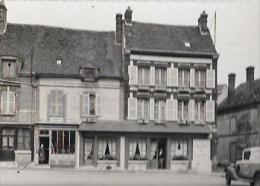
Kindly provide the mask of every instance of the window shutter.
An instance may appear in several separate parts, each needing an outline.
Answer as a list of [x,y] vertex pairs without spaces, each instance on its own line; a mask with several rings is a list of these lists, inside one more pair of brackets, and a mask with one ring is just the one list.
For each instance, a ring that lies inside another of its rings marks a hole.
[[172,87],[173,83],[172,82],[172,68],[167,68],[167,85],[168,87]]
[[102,114],[102,99],[101,95],[96,95],[96,114],[97,116],[101,116]]
[[172,80],[172,86],[177,87],[178,87],[178,69],[176,68],[172,68],[171,71],[172,71],[171,74],[171,80],[172,78],[171,82]]
[[150,98],[150,120],[154,120],[154,98]]
[[137,85],[137,84],[138,76],[137,78],[138,74],[138,68],[135,66],[130,66],[128,67],[129,79],[129,85]]
[[174,109],[173,106],[174,108],[174,100],[172,99],[167,99],[166,102],[166,120],[172,121],[173,119],[174,121],[174,111],[173,113]]
[[137,98],[128,98],[128,119],[137,119]]
[[215,70],[207,70],[207,83],[206,81],[207,88],[211,88],[214,89],[215,87]]
[[51,109],[51,94],[48,94],[47,101],[47,121],[50,121]]
[[155,68],[156,67],[152,66],[150,68],[150,84],[151,86],[155,86]]
[[56,107],[57,103],[56,98],[56,91],[51,91],[51,94],[49,94],[49,116],[55,116],[56,112]]
[[178,103],[176,99],[173,99],[173,114],[172,112],[173,116],[173,120],[177,120],[177,105]]
[[83,94],[83,114],[84,116],[88,116],[89,114],[89,94],[85,94],[84,96]]
[[80,118],[83,118],[83,95],[80,95]]
[[6,91],[2,93],[1,100],[1,107],[2,113],[7,113],[8,112],[7,107],[7,102],[8,104],[7,100],[8,98],[7,91]]
[[11,91],[8,91],[8,95],[9,101],[8,99],[9,103],[8,101],[9,107],[9,111],[8,109],[9,112],[7,113],[14,114],[15,110],[15,93]]
[[195,87],[195,69],[190,69],[190,87]]
[[215,104],[214,100],[210,100],[206,101],[206,121],[210,122],[214,122],[215,120],[214,121],[215,117]]
[[195,102],[194,100],[190,100],[189,103],[188,110],[189,108],[189,121],[194,121],[194,114],[195,106],[194,108]]

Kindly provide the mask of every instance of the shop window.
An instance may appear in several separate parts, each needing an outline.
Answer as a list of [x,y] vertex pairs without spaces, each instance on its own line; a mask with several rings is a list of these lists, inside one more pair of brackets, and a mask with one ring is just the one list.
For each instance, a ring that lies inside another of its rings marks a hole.
[[166,86],[166,69],[162,68],[156,68],[155,71],[155,86]]
[[1,99],[1,113],[3,114],[10,115],[14,115],[15,113],[15,94],[14,92],[9,90],[10,89],[8,86],[7,90],[8,89],[7,91],[2,92]]
[[181,120],[187,120],[189,119],[188,114],[188,101],[180,101],[179,99],[178,104],[178,119]]
[[17,75],[16,66],[17,64],[15,60],[3,60],[2,65],[2,78],[5,79],[15,79]]
[[102,160],[115,160],[116,158],[116,139],[114,138],[103,138],[99,139],[99,159]]
[[85,161],[88,160],[93,160],[94,156],[93,158],[94,151],[93,153],[94,149],[94,139],[92,138],[85,138]]
[[149,86],[150,84],[150,69],[146,67],[147,68],[143,67],[138,67],[138,84],[140,85],[144,85]]
[[205,105],[205,101],[195,101],[195,112],[194,117],[195,115],[195,121],[205,121],[206,117],[205,119],[205,112],[206,114],[205,109],[206,111]]
[[171,149],[171,156],[173,160],[187,160],[188,158],[187,159],[188,154],[187,145],[187,139],[174,139],[176,140],[172,140]]
[[195,86],[198,87],[205,87],[206,85],[206,70],[202,70],[196,69],[195,72]]
[[181,87],[189,87],[190,77],[190,70],[188,69],[179,69],[178,72],[178,85]]
[[131,160],[142,160],[146,159],[146,141],[145,139],[131,138],[130,137],[129,146],[129,156]]
[[6,128],[7,129],[2,129],[2,149],[5,150],[13,150],[14,148],[14,141],[15,131],[14,129]]
[[150,108],[149,101],[148,99],[138,99],[138,119],[141,120],[139,119],[145,120],[149,120],[150,116],[150,113],[149,106]]
[[51,146],[53,155],[54,154],[74,154],[75,150],[75,131],[57,130],[58,131],[54,130],[56,131],[52,131],[52,144]]
[[50,96],[50,116],[59,117],[65,116],[64,115],[64,108],[65,94],[64,96],[63,91],[59,90],[52,90]]
[[30,144],[31,146],[30,138],[31,140],[30,136],[31,138],[30,134],[30,130],[28,129],[18,129],[17,142],[17,149],[20,150],[30,150]]
[[92,94],[84,94],[82,99],[83,103],[82,105],[83,107],[83,115],[84,117],[95,116],[100,116],[102,112],[102,100],[100,95],[96,95],[95,93],[90,93]]
[[155,100],[154,107],[154,117],[155,121],[165,121],[166,117],[166,101],[164,100]]

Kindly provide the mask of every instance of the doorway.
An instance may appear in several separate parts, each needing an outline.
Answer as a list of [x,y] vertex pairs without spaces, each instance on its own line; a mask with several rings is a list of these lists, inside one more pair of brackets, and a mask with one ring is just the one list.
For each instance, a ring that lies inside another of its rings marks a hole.
[[165,139],[152,139],[151,142],[151,154],[152,159],[151,162],[151,168],[154,169],[166,169],[167,156],[167,140]]
[[40,137],[39,139],[40,143],[38,144],[40,144],[39,151],[39,164],[48,164],[49,162],[49,137]]

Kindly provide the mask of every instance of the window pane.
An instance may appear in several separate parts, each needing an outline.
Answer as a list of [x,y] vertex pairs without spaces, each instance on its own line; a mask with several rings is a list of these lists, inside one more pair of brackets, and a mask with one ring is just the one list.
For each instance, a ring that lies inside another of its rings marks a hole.
[[144,68],[144,83],[145,85],[149,85],[150,83],[150,69],[148,68]]
[[57,145],[58,147],[57,140],[57,131],[52,131],[52,146],[51,144],[52,153],[55,154],[57,153]]
[[63,145],[63,131],[58,131],[58,153],[62,153]]
[[160,83],[159,84],[160,76],[159,78],[160,72],[160,70],[156,68],[155,71],[155,85],[159,85]]
[[142,119],[142,100],[138,99],[138,119]]
[[200,120],[205,120],[205,102],[200,102]]
[[26,150],[30,150],[30,143],[31,145],[30,140],[30,136],[26,136],[25,138],[24,147]]
[[165,69],[161,69],[161,85],[166,85],[166,70]]
[[95,103],[96,95],[92,94],[90,94],[90,112],[89,110],[90,114],[91,115],[95,115],[96,114],[95,109]]
[[149,120],[149,111],[150,113],[149,108],[149,100],[144,100],[144,118],[147,120]]
[[7,134],[7,129],[2,129],[2,134],[5,135]]
[[200,85],[201,87],[205,87],[206,77],[206,72],[204,71],[200,71]]
[[178,85],[181,86],[183,85],[182,81],[183,83],[183,77],[182,79],[183,75],[183,71],[179,69],[178,74]]
[[182,101],[178,101],[178,119],[183,119],[182,116]]
[[14,137],[9,137],[9,147],[13,147],[14,145]]
[[144,68],[140,67],[138,69],[138,84],[142,85],[143,83],[143,69]]
[[64,131],[64,153],[70,153],[70,145],[69,140],[70,136],[69,135],[69,131]]
[[8,146],[8,138],[7,137],[3,137],[2,140],[2,146],[4,147]]
[[185,120],[188,120],[188,101],[184,101],[184,106],[183,113],[184,111],[183,115]]
[[199,86],[199,70],[195,70],[195,86]]
[[184,70],[184,86],[188,87],[189,85],[190,77],[190,75],[189,72],[190,74],[189,70]]
[[85,160],[89,159],[93,159],[93,152],[94,148],[93,150],[94,139],[92,138],[85,138]]
[[154,105],[154,119],[157,120],[159,119],[159,101],[157,100],[155,100]]
[[166,114],[165,116],[166,112],[165,109],[166,111],[165,105],[165,101],[160,101],[160,110],[161,114],[160,112],[161,118],[161,120],[165,120],[166,118]]
[[74,153],[75,151],[75,131],[70,131],[70,153]]
[[199,110],[197,109],[199,109],[199,105],[197,101],[195,103],[195,113],[194,114],[195,120],[198,120],[198,114]]

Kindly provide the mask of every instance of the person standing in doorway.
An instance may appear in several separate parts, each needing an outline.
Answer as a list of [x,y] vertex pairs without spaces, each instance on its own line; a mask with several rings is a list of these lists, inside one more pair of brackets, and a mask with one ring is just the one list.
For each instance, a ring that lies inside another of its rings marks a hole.
[[45,160],[45,156],[44,147],[42,143],[39,151],[39,160],[40,164],[44,164]]
[[160,148],[159,153],[159,169],[163,169],[164,167],[164,152],[162,148]]

